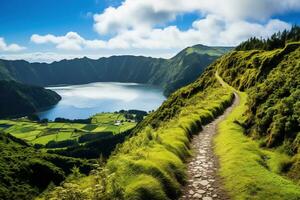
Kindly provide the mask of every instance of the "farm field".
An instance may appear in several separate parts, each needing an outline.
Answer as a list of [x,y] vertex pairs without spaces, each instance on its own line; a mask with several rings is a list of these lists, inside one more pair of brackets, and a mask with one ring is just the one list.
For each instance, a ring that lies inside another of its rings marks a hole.
[[93,116],[90,124],[79,123],[63,122],[51,122],[43,123],[31,121],[25,118],[16,119],[12,120],[0,120],[0,130],[10,134],[18,138],[22,139],[31,144],[37,144],[46,145],[48,142],[53,141],[58,142],[68,140],[78,140],[79,137],[86,134],[100,134],[110,132],[115,135],[125,131],[132,128],[136,125],[136,122],[126,119],[125,114],[121,113],[100,113]]

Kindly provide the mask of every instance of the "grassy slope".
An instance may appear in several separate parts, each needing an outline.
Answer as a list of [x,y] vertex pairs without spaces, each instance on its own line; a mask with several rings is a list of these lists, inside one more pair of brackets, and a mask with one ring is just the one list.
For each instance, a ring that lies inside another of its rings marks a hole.
[[246,93],[237,91],[231,87],[226,86],[237,93],[240,98],[240,103],[224,121],[219,124],[219,133],[215,140],[215,150],[220,159],[221,167],[220,172],[222,177],[224,177],[225,187],[233,199],[267,199],[271,198],[275,200],[283,199],[290,200],[300,198],[300,187],[291,181],[277,174],[280,170],[280,164],[288,159],[286,155],[276,152],[260,148],[258,142],[255,141],[244,135],[244,129],[235,121],[243,121],[244,116],[243,115],[247,109],[247,105],[246,105],[248,97]]
[[287,161],[282,168],[282,172],[286,172],[289,177],[299,182],[300,178],[300,141],[300,61],[300,42],[289,43],[283,48],[270,51],[257,50],[245,51],[235,51],[224,56],[216,62],[216,67],[218,67],[220,75],[223,79],[235,88],[241,90],[246,91],[248,95],[247,109],[245,113],[245,120],[241,123],[245,129],[245,134],[260,141],[260,147],[267,147],[294,157],[289,162]]
[[[136,129],[135,134],[117,149],[107,162],[104,168],[100,168],[90,176],[89,184],[77,186],[83,191],[81,195],[87,195],[87,199],[96,196],[101,199],[173,199],[179,196],[181,184],[185,182],[185,168],[184,161],[186,157],[190,155],[189,148],[189,142],[193,134],[197,133],[201,126],[212,120],[224,110],[231,103],[232,97],[232,93],[219,85],[215,79],[211,78],[212,71],[210,68],[199,81],[178,91],[174,94],[155,112],[150,115]],[[51,194],[54,198],[60,194],[59,189],[55,189]],[[63,186],[65,191],[74,191],[67,186]],[[74,184],[81,181],[77,180]]]

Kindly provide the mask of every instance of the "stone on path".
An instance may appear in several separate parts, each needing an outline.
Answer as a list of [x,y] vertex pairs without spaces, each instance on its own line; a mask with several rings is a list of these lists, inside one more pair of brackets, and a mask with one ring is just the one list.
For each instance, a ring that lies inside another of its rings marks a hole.
[[193,195],[193,198],[197,199],[201,199],[202,195],[201,194],[197,194],[197,193]]
[[203,197],[202,200],[214,200],[210,197]]
[[199,182],[201,185],[205,186],[209,184],[210,183],[206,180],[203,180]]
[[200,190],[195,191],[200,194],[203,194],[207,191],[203,190],[200,189]]

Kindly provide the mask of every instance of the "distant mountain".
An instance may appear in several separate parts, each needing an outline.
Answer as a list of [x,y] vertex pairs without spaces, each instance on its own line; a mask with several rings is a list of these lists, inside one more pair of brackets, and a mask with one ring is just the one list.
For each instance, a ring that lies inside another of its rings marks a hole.
[[57,103],[61,98],[58,94],[53,91],[49,90],[39,87],[26,85],[12,81],[0,81],[0,118],[14,116],[20,116],[33,113],[43,108],[51,106]]
[[195,46],[186,48],[174,57],[170,59],[162,59],[139,56],[114,56],[107,58],[102,58],[95,60],[87,58],[68,60],[63,60],[58,62],[54,62],[50,64],[42,63],[31,63],[21,60],[16,61],[0,60],[0,80],[13,80],[28,84],[40,86],[47,86],[61,84],[81,84],[93,82],[129,82],[144,83],[161,86],[165,89],[165,94],[168,95],[177,89],[195,80],[211,62],[212,63],[217,57],[232,49],[227,47],[210,47],[202,45]]
[[220,56],[224,54],[233,49],[234,48],[228,47],[212,47],[199,44],[191,47],[189,47],[184,50],[185,51],[189,54],[189,53],[206,54],[212,56]]

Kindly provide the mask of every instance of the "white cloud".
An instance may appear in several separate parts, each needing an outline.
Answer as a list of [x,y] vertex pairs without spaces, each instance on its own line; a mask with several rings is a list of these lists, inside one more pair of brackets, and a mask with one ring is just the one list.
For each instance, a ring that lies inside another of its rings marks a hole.
[[267,23],[263,25],[256,23],[251,23],[244,21],[237,21],[229,22],[216,16],[209,15],[205,18],[194,22],[193,27],[185,31],[180,30],[175,26],[170,26],[163,29],[154,29],[149,32],[131,31],[118,35],[114,38],[127,43],[132,48],[145,48],[154,49],[177,48],[182,48],[199,43],[207,45],[218,45],[233,46],[252,36],[256,36],[267,37],[277,31],[290,28],[290,25],[279,20],[271,20]]
[[25,60],[31,62],[43,62],[50,63],[54,61],[57,61],[65,59],[72,59],[78,57],[84,57],[79,55],[73,54],[62,54],[54,52],[35,52],[31,53],[27,53],[9,54],[0,55],[0,59],[13,60]]
[[104,48],[105,46],[105,42],[100,40],[86,40],[79,35],[78,33],[74,32],[69,32],[64,36],[55,36],[51,34],[46,35],[42,36],[37,34],[32,35],[31,37],[31,41],[37,44],[42,44],[51,43],[56,45],[56,48],[66,50],[74,50],[76,51],[84,49],[97,49]]
[[27,48],[21,46],[17,44],[7,44],[4,39],[5,38],[0,37],[0,51],[11,52],[16,52],[21,51],[25,49]]
[[113,55],[125,55],[148,56],[160,58],[170,58],[176,54],[178,50],[176,48],[175,50],[169,51],[144,51],[142,52],[137,50],[135,51],[131,50],[117,51],[106,51],[106,50],[99,52],[81,52],[70,54],[72,53],[62,52],[32,52],[28,53],[8,54],[2,54],[0,55],[0,59],[11,60],[25,60],[29,62],[40,62],[51,63],[55,61],[59,61],[65,59],[70,60],[70,59],[87,57],[93,59],[98,59],[102,57],[109,57]]
[[[272,19],[273,15],[283,13],[289,11],[300,10],[300,0],[294,0],[225,0],[142,0],[126,0],[118,7],[109,7],[102,13],[94,15],[94,29],[101,35],[112,35],[112,37],[107,43],[106,48],[151,48],[149,49],[181,48],[198,43],[209,45],[236,45],[240,42],[252,36],[263,37],[268,37],[275,32],[290,28],[289,24],[283,21],[276,19]],[[181,31],[175,26],[166,26],[167,23],[174,20],[177,16],[196,12],[203,16],[193,22],[192,27],[185,31]],[[157,28],[158,24],[164,28]]]

